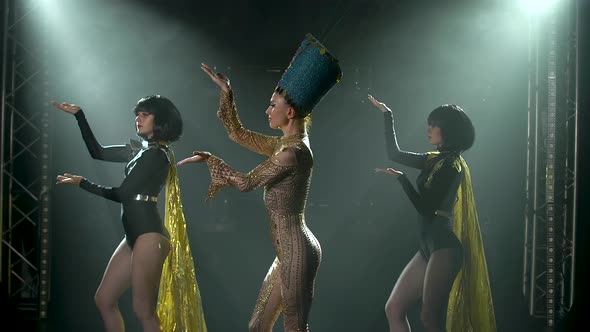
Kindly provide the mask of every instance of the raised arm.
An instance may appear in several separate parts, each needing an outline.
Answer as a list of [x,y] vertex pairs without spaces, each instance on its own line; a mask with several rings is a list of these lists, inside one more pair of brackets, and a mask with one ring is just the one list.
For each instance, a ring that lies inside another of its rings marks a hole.
[[230,86],[230,79],[221,73],[216,73],[208,66],[202,63],[201,68],[210,78],[215,84],[219,86],[221,91],[220,100],[220,105],[217,114],[221,120],[231,140],[255,152],[268,156],[272,155],[279,140],[279,137],[268,136],[245,129],[242,125],[237,113],[237,109],[235,105],[233,93]]
[[105,161],[126,163],[132,158],[132,148],[128,145],[116,145],[104,146],[99,143],[93,133],[82,110],[75,113],[75,114],[83,139],[92,158]]
[[375,99],[372,95],[368,96],[369,101],[383,113],[384,119],[384,130],[386,145],[386,151],[390,160],[411,167],[421,169],[424,167],[427,159],[427,155],[422,153],[415,153],[401,150],[398,144],[394,126],[393,114],[390,108],[385,104]]
[[242,124],[239,118],[234,100],[233,92],[231,89],[227,91],[221,90],[219,110],[218,115],[222,122],[231,140],[250,150],[263,155],[268,156],[273,154],[279,141],[279,137],[265,135],[245,129]]
[[66,102],[60,103],[53,101],[52,105],[57,108],[76,117],[82,136],[90,154],[95,159],[114,162],[128,162],[132,156],[132,150],[130,145],[123,145],[103,146],[98,143],[87,121],[83,111],[80,106]]
[[169,163],[168,158],[164,152],[158,149],[147,149],[138,157],[137,162],[133,168],[126,177],[119,187],[108,187],[96,184],[86,179],[82,179],[80,183],[80,188],[94,194],[119,203],[123,202],[138,194],[145,194],[146,182],[151,181],[156,181],[162,184],[168,173]]
[[390,160],[410,167],[421,169],[424,167],[428,156],[424,153],[419,153],[404,151],[399,148],[395,131],[393,116],[391,111],[386,111],[384,114],[384,132],[386,144],[387,155]]

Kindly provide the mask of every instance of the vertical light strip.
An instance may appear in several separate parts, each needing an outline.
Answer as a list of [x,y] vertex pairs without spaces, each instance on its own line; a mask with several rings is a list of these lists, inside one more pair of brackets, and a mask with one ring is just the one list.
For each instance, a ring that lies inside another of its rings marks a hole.
[[3,252],[4,228],[4,208],[6,198],[5,194],[5,151],[4,147],[6,143],[5,141],[6,135],[5,129],[7,128],[6,113],[7,68],[8,48],[8,25],[10,4],[10,0],[5,0],[3,3],[2,13],[3,17],[2,42],[2,73],[0,105],[0,282],[3,282],[4,270]]
[[547,113],[546,161],[546,193],[547,237],[547,299],[546,303],[547,309],[547,326],[552,327],[555,325],[555,242],[555,168],[556,162],[555,158],[556,146],[556,123],[557,101],[557,39],[556,14],[552,12],[549,22],[548,42],[547,79],[548,94]]
[[46,101],[43,106],[40,135],[41,133],[41,169],[40,173],[41,177],[40,206],[40,216],[39,257],[39,317],[43,319],[47,318],[50,290],[50,268],[49,270],[50,248],[50,191],[51,185],[49,173],[50,169],[49,130],[49,122],[50,106],[49,101],[48,54],[48,39],[43,37],[43,48],[41,65],[42,75],[42,94]]
[[579,53],[579,49],[581,36],[580,25],[581,14],[580,11],[581,2],[574,0],[574,4],[572,6],[575,11],[575,26],[574,45],[575,51],[573,52],[575,57],[575,74],[574,109],[574,119],[575,123],[574,136],[573,181],[572,213],[571,254],[570,283],[570,291],[568,305],[569,306],[568,311],[573,306],[575,285],[576,248],[577,226],[578,191],[577,189],[578,181],[578,176],[579,126]]
[[537,74],[536,69],[538,44],[535,42],[537,41],[533,16],[529,14],[528,52],[528,80],[527,131],[527,159],[525,188],[526,200],[526,204],[524,214],[525,223],[523,257],[523,296],[527,296],[530,292],[530,285],[533,283],[530,272],[533,257],[531,249],[532,242],[531,239],[531,231],[534,220],[534,208],[533,201],[535,186],[533,177],[534,173],[532,157],[534,156],[535,140],[533,134],[533,122],[536,116],[535,110],[537,106],[536,99],[537,93],[537,87],[536,80]]

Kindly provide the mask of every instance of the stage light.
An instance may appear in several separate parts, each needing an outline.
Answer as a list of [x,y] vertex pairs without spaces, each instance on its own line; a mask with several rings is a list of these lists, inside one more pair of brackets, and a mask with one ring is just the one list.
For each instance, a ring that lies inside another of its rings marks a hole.
[[559,0],[520,0],[520,5],[522,9],[529,13],[534,14],[541,13],[546,11],[550,8],[554,6],[558,1]]

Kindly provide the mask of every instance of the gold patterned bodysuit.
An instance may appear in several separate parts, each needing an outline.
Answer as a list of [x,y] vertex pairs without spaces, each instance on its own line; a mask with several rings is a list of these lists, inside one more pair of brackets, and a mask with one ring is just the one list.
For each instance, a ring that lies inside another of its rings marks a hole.
[[231,139],[246,148],[269,157],[269,158],[247,174],[237,172],[216,156],[209,157],[208,164],[211,175],[211,183],[208,195],[209,200],[224,187],[234,186],[241,191],[249,191],[264,186],[264,202],[269,216],[272,244],[276,253],[276,257],[263,282],[249,326],[250,331],[270,331],[282,310],[284,317],[285,331],[308,331],[308,318],[313,298],[315,278],[321,261],[321,245],[306,225],[304,213],[312,175],[313,159],[307,136],[302,134],[285,137],[267,136],[244,129],[238,117],[233,97],[233,93],[230,91],[221,93],[219,115]]

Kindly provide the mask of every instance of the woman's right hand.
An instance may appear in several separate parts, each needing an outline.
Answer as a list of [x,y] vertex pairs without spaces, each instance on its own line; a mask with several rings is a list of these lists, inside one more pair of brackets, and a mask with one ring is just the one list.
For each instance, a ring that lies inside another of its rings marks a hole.
[[377,173],[382,173],[396,177],[396,178],[404,174],[402,172],[392,168],[376,168],[375,171]]
[[201,65],[201,69],[210,77],[212,81],[218,85],[224,92],[228,92],[230,89],[230,82],[229,78],[224,75],[220,73],[214,73],[212,69],[208,66],[206,64],[202,63]]
[[52,105],[55,107],[60,109],[66,112],[71,114],[75,114],[82,109],[81,108],[81,107],[77,105],[68,103],[66,102],[61,103],[61,104],[54,101],[52,101]]
[[81,181],[84,179],[82,176],[70,174],[71,173],[65,173],[62,175],[58,175],[56,179],[56,184],[66,184],[79,186]]
[[381,111],[385,113],[385,112],[389,111],[390,113],[391,111],[387,106],[386,104],[375,99],[372,95],[368,95],[368,97],[369,101]]
[[191,157],[186,158],[176,163],[179,166],[190,163],[200,163],[207,162],[208,159],[211,155],[211,153],[204,151],[193,151],[193,156]]

